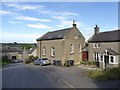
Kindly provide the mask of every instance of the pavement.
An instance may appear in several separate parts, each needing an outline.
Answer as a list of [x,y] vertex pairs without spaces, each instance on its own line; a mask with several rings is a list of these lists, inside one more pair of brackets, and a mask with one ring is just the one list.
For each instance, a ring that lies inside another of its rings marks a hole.
[[29,65],[21,64],[23,63],[18,64],[14,63],[16,64],[8,65],[8,66],[3,68],[2,71],[2,88],[118,88],[120,83],[120,81],[114,80],[116,81],[97,81],[93,80],[86,75],[88,69],[80,67],[72,66],[73,67],[52,66],[54,65],[42,66],[32,65],[34,64]]

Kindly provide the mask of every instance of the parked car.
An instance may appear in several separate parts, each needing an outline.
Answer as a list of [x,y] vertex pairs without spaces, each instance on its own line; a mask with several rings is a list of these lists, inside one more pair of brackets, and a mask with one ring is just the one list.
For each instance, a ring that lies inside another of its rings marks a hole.
[[49,58],[38,58],[38,59],[34,61],[35,65],[40,65],[40,66],[44,65],[48,65],[51,64],[50,60],[47,59]]
[[19,59],[14,59],[10,61],[13,63],[20,63],[24,61],[20,59]]

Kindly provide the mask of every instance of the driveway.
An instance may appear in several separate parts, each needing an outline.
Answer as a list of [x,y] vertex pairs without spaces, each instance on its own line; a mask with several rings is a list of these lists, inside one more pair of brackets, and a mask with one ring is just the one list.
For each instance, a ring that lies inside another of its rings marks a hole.
[[16,65],[11,65],[4,68],[3,67],[2,74],[2,87],[5,88],[118,88],[118,81],[95,81],[88,77],[86,75],[87,70],[83,68],[72,66],[74,67],[68,67],[52,66],[53,65],[45,66],[40,66],[30,65],[18,64],[14,64]]

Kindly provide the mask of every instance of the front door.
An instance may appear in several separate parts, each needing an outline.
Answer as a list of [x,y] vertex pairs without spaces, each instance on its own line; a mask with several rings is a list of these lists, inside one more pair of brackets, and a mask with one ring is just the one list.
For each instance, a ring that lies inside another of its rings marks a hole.
[[12,56],[12,59],[16,59],[16,56]]
[[109,56],[106,56],[105,54],[104,59],[105,68],[109,66]]

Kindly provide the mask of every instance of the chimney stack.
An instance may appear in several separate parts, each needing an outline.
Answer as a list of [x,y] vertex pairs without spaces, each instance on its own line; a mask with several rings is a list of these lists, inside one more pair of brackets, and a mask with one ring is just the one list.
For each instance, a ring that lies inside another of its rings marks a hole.
[[75,21],[73,19],[73,27],[76,27]]
[[97,24],[94,28],[94,34],[100,33],[99,32],[99,28]]

